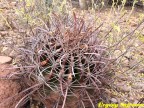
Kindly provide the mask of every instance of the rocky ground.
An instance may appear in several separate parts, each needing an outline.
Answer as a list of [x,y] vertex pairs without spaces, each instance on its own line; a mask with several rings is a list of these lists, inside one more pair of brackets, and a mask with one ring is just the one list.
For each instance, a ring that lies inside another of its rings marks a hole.
[[[20,84],[18,79],[12,76],[13,74],[17,72],[17,70],[12,68],[15,68],[11,65],[7,64],[0,64],[0,108],[14,108],[22,97],[22,96],[23,95],[18,93],[22,90],[22,88]],[[2,58],[1,56],[0,59]]]
[[[125,102],[136,103],[144,103],[144,61],[143,63],[144,57],[144,46],[143,42],[138,42],[134,45],[137,49],[133,51],[134,54],[131,59],[121,63],[122,66],[123,64],[123,67],[118,67],[118,69],[115,73],[115,76],[113,77],[114,81],[114,83],[112,87],[114,89],[107,89],[107,93],[109,94],[109,97],[113,103],[121,103]],[[16,54],[16,51],[12,48],[11,43],[17,44],[19,47],[21,44],[22,38],[19,33],[25,33],[25,27],[23,30],[21,27],[17,26],[16,20],[17,20],[14,9],[16,4],[16,2],[0,2],[0,18],[1,16],[0,23],[0,74],[0,102],[3,102],[4,99],[8,98],[12,95],[10,94],[15,94],[19,92],[21,87],[20,87],[19,83],[15,81],[4,79],[3,78],[6,74],[10,73],[3,69],[7,69],[11,65],[3,65],[5,61],[2,60],[6,60],[3,56],[7,56],[11,57],[9,62],[11,62],[11,58],[13,58],[15,58]],[[125,20],[121,20],[120,23],[120,27],[123,28],[134,29],[138,24],[139,20],[142,16],[144,19],[143,13],[144,11],[140,9],[136,9],[132,12],[132,14],[130,8],[126,9],[126,14],[130,14],[130,18],[128,25]],[[105,23],[105,28],[104,26],[100,32],[105,33],[109,30],[107,28],[109,27],[108,22],[112,22],[115,18],[119,16],[117,12],[111,11],[113,12],[109,13],[111,9],[106,9],[100,11],[102,12],[96,14],[101,20],[99,21],[104,21]],[[13,106],[11,102],[8,106],[2,106],[0,108],[14,108],[15,102],[14,102]],[[144,23],[143,23],[140,30],[142,30],[140,35],[144,36],[144,31],[143,26],[144,28]],[[88,11],[86,11],[87,16],[91,16],[91,13]],[[16,64],[15,63],[14,59],[13,59],[12,64]],[[89,17],[88,20],[91,20],[92,17]],[[140,59],[141,57],[142,62],[139,63]],[[76,11],[80,12],[80,9]],[[131,55],[125,55],[128,57]],[[1,106],[2,104],[3,103],[0,103]]]

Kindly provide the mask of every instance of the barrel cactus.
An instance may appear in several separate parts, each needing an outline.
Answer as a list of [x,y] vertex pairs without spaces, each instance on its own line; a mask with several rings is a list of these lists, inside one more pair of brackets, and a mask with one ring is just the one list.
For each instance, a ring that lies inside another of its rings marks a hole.
[[98,36],[101,25],[96,28],[92,26],[85,24],[84,18],[78,18],[74,13],[72,18],[67,17],[64,20],[54,13],[51,18],[52,19],[50,24],[48,27],[45,23],[44,27],[37,27],[32,34],[32,36],[27,39],[24,47],[19,49],[20,51],[20,59],[19,63],[21,67],[21,70],[23,74],[23,80],[27,85],[27,86],[32,88],[33,93],[29,95],[37,95],[45,105],[47,97],[51,100],[50,94],[51,95],[57,94],[57,99],[51,102],[52,105],[61,106],[62,108],[66,107],[70,108],[69,104],[77,107],[95,107],[99,101],[106,101],[105,94],[104,96],[105,91],[104,86],[108,85],[110,81],[110,77],[111,67],[110,65],[111,59],[109,55],[107,46],[104,45],[104,40],[100,39]]

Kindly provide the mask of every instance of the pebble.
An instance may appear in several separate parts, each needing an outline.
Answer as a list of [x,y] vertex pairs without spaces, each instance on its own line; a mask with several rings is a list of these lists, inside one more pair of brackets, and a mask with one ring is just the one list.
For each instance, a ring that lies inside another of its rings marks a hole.
[[0,34],[2,36],[4,36],[8,34],[8,31],[1,31]]
[[113,98],[111,98],[111,102],[113,103],[117,103],[118,102],[117,99]]
[[11,6],[13,7],[17,5],[17,2],[11,2],[10,5]]
[[8,56],[0,56],[0,64],[12,63],[10,62],[12,62],[12,58]]
[[141,73],[143,73],[144,75],[144,69],[142,69],[138,72]]

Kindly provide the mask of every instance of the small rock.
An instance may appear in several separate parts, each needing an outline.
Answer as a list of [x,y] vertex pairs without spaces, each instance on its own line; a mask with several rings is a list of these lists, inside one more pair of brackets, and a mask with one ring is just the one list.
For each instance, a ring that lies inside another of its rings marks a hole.
[[10,5],[11,6],[13,7],[16,6],[17,2],[11,2]]
[[138,26],[138,24],[136,23],[132,23],[131,26],[134,27]]
[[2,36],[4,36],[8,34],[8,31],[1,31],[0,34]]
[[15,108],[15,107],[21,98],[24,97],[24,94],[18,94],[21,92],[22,88],[19,80],[16,80],[12,79],[14,80],[5,79],[5,80],[1,78],[8,77],[6,76],[11,75],[15,76],[13,74],[19,70],[13,69],[13,66],[8,64],[0,64],[0,108]]
[[136,100],[132,103],[136,104],[140,101]]
[[10,62],[12,62],[12,58],[7,56],[0,56],[0,64],[12,63]]
[[142,69],[138,72],[141,73],[143,73],[144,75],[144,69]]
[[111,100],[112,103],[118,103],[117,99],[113,98]]
[[134,99],[135,101],[134,97],[130,97],[129,100],[131,103],[134,103]]

